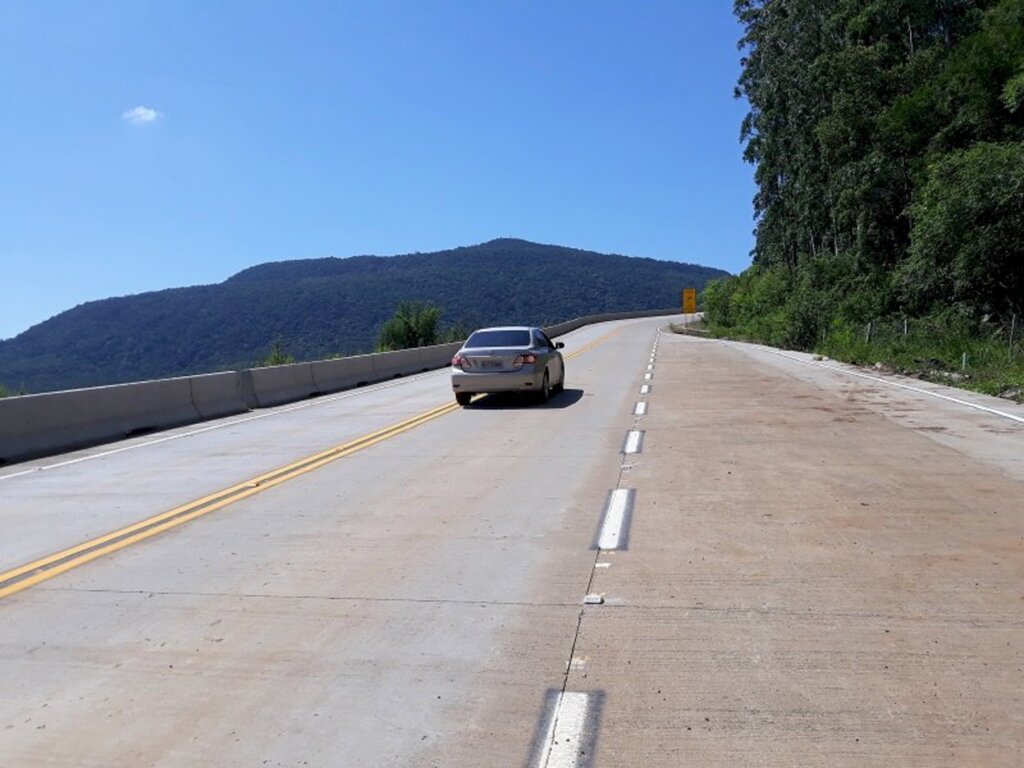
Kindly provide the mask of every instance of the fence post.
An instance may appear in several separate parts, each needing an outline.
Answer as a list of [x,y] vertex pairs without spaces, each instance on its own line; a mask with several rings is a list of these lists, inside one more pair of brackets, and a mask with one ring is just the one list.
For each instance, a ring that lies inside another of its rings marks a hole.
[[865,338],[865,343],[870,343],[872,335],[872,323],[870,320],[867,326]]
[[1008,357],[1008,362],[1012,360],[1014,339],[1016,324],[1017,316],[1015,312],[1012,316],[1011,327],[1009,338]]
[[965,351],[962,355],[962,370],[966,370],[968,362],[968,355]]
[[903,335],[905,339],[908,335],[908,318],[905,317],[903,321]]

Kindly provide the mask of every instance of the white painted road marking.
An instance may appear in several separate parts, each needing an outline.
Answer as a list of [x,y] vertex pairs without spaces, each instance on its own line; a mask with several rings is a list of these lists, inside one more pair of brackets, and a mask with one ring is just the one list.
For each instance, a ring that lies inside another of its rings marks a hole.
[[538,763],[538,768],[575,768],[579,763],[581,742],[590,704],[590,694],[579,692],[563,692],[558,694],[550,720],[550,725],[545,738],[545,744]]
[[652,379],[652,373],[648,372],[649,373],[645,373],[644,376],[645,380],[649,380],[648,381]]
[[625,441],[624,453],[629,454],[633,454],[641,452],[642,447],[643,431],[639,430],[632,430],[628,432],[626,442]]
[[645,415],[647,411],[647,403],[642,401],[636,403],[635,408],[634,414],[638,416]]
[[598,542],[599,549],[606,550],[615,550],[619,548],[622,540],[627,513],[632,505],[634,491],[630,489],[616,489],[611,493],[605,513],[602,527]]
[[640,394],[645,395],[649,393],[650,391],[650,386],[649,384],[645,384],[643,385],[642,385],[640,390]]

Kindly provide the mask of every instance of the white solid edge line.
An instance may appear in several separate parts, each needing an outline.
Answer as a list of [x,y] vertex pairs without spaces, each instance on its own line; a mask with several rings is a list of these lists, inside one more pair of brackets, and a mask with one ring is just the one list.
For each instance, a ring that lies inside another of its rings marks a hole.
[[647,411],[647,403],[642,401],[636,403],[635,407],[634,414],[639,416],[641,415],[645,415]]
[[767,349],[762,351],[767,351],[792,361],[811,366],[888,385],[961,405],[1024,424],[1024,418],[996,409],[921,388],[854,371],[847,370],[838,366],[822,364],[817,361],[807,361],[778,350]]
[[587,718],[590,697],[588,693],[576,692],[560,692],[554,706],[554,710],[545,740],[545,744],[538,763],[538,768],[575,768],[578,763],[580,743]]
[[599,550],[613,550],[618,549],[630,495],[630,489],[615,489],[609,499],[598,543]]
[[624,450],[624,453],[629,454],[634,454],[639,452],[641,439],[642,435],[642,431],[636,430],[632,430],[628,432]]

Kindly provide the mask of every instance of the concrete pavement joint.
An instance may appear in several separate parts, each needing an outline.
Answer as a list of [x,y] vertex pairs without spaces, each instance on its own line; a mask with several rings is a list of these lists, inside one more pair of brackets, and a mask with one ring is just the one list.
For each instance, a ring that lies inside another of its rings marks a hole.
[[482,600],[465,600],[434,598],[398,598],[333,595],[271,594],[160,590],[138,590],[60,587],[40,587],[39,592],[95,594],[128,595],[172,597],[232,598],[250,600],[286,600],[342,602],[412,604],[435,605],[453,605],[489,607],[564,608],[577,607],[579,603]]

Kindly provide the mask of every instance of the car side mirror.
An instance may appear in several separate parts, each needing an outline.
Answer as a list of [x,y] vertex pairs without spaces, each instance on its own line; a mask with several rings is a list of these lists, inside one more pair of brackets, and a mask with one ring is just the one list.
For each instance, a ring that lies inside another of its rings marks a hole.
[[563,349],[565,345],[564,344],[563,342],[556,342],[555,344],[555,348],[558,349]]

